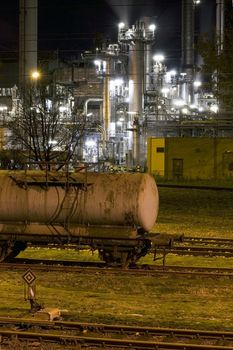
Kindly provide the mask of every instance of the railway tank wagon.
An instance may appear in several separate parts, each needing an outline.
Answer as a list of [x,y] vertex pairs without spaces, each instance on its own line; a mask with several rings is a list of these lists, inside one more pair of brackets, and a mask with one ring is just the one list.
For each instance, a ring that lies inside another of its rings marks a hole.
[[60,245],[70,243],[80,246],[87,245],[94,249],[98,249],[102,259],[109,263],[120,262],[125,265],[131,261],[135,261],[147,253],[152,245],[147,233],[152,229],[157,217],[159,201],[157,187],[153,178],[149,174],[135,173],[116,174],[79,172],[75,173],[39,171],[17,171],[13,172],[0,171],[0,261],[7,260],[17,255],[26,248],[28,243],[40,244],[56,243]]

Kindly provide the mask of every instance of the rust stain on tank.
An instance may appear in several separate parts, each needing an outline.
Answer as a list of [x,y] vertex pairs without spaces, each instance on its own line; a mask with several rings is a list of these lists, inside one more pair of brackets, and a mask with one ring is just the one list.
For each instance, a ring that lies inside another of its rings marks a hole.
[[136,222],[133,212],[126,212],[124,218],[125,216],[125,224],[127,225],[134,226],[135,222]]
[[[114,226],[132,225],[136,227],[141,227],[145,230],[150,230],[153,226],[156,220],[158,209],[158,197],[157,188],[154,180],[150,175],[137,173],[129,174],[110,174],[102,173],[72,174],[72,177],[79,183],[89,184],[86,190],[76,189],[72,188],[68,195],[64,187],[56,185],[56,183],[48,188],[30,185],[25,188],[20,187],[12,179],[7,171],[2,171],[0,174],[0,222],[8,222],[13,224],[15,222],[37,222],[43,224],[49,223],[64,224],[64,219],[68,218],[70,224],[99,225],[109,225]],[[59,173],[55,176],[59,177]]]

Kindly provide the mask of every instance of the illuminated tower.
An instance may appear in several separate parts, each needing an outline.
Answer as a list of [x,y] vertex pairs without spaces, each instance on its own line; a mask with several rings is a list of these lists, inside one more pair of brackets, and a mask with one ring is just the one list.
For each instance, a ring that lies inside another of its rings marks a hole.
[[127,44],[129,51],[129,128],[132,132],[129,144],[129,154],[131,154],[132,162],[135,165],[140,164],[142,161],[143,148],[144,144],[141,129],[141,124],[143,120],[144,108],[144,94],[149,83],[149,79],[151,59],[151,46],[154,41],[154,36],[155,26],[150,24],[148,17],[138,22],[130,28],[126,28],[122,22],[119,26],[118,39],[121,44]]

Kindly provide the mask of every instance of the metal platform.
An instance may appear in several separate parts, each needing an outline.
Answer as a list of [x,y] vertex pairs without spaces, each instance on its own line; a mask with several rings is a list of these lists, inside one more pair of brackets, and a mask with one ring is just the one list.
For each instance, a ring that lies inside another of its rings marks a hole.
[[55,175],[48,172],[47,171],[44,175],[40,174],[33,174],[33,175],[25,173],[26,174],[16,174],[16,173],[9,175],[12,180],[19,186],[25,188],[29,186],[52,187],[65,187],[63,188],[72,187],[77,187],[84,190],[89,186],[92,184],[85,181],[83,182],[79,181],[73,177],[69,174],[59,174]]

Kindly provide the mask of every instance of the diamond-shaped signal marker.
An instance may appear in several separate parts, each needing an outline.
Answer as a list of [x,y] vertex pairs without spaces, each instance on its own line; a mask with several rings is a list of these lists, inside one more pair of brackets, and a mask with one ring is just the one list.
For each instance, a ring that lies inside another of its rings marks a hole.
[[30,269],[28,269],[23,276],[22,276],[25,282],[29,285],[33,283],[35,281],[36,277]]

